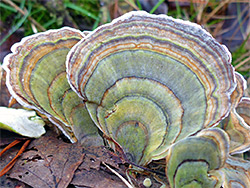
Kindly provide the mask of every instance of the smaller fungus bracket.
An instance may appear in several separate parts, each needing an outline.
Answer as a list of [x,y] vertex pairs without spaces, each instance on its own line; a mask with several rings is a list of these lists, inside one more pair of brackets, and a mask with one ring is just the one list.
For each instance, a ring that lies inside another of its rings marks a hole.
[[98,130],[89,116],[84,103],[71,88],[68,82],[66,74],[66,67],[65,63],[66,57],[70,49],[86,35],[75,29],[67,27],[64,27],[60,29],[51,30],[32,35],[24,38],[20,42],[13,45],[11,49],[12,53],[11,53],[5,57],[3,67],[7,73],[7,79],[6,84],[10,92],[21,105],[29,108],[34,109],[47,116],[51,122],[58,126],[58,127],[72,142],[76,142],[77,140],[86,146],[92,145],[102,145],[102,139],[98,134]]
[[168,156],[166,158],[166,175],[169,181],[171,187],[180,187],[187,186],[192,187],[200,186],[209,188],[214,187],[219,187],[223,184],[222,177],[218,170],[223,167],[225,163],[229,153],[229,138],[226,133],[222,129],[216,128],[210,128],[204,130],[200,132],[195,136],[189,137],[180,141],[175,144],[170,148]]
[[[230,137],[230,154],[233,154],[242,153],[250,149],[250,127],[248,124],[248,120],[247,115],[243,115],[245,114],[249,114],[246,112],[250,112],[249,107],[244,103],[247,103],[248,99],[243,97],[244,90],[246,89],[246,82],[244,78],[240,74],[236,72],[235,74],[237,85],[231,96],[232,106],[231,105],[231,110],[228,116],[223,120],[219,123],[218,127],[219,127],[226,131]],[[243,108],[239,107],[241,106],[245,106]],[[240,114],[238,112],[239,110]],[[238,111],[236,110],[239,109]]]

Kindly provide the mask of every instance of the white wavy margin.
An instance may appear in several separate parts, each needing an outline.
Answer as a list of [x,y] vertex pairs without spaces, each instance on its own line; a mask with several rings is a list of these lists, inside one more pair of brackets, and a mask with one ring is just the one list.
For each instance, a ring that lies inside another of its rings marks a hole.
[[67,27],[65,27],[58,29],[53,29],[43,32],[38,33],[22,38],[22,40],[12,45],[11,50],[12,53],[10,53],[4,58],[2,67],[6,72],[7,73],[6,78],[6,85],[10,93],[22,106],[39,111],[41,113],[47,116],[52,123],[56,125],[71,142],[75,142],[75,141],[71,139],[70,135],[67,134],[60,125],[53,120],[53,118],[54,118],[61,122],[66,126],[70,126],[64,123],[59,119],[54,117],[50,114],[37,108],[34,106],[29,105],[28,103],[17,95],[13,89],[10,83],[10,77],[11,73],[9,68],[11,61],[10,63],[10,59],[13,55],[17,55],[19,53],[18,52],[17,48],[22,46],[27,40],[32,40],[32,38],[35,38],[40,36],[41,35],[49,35],[52,33],[57,33],[66,30],[72,31],[78,33],[84,38],[85,36],[86,35],[79,30],[72,28],[65,26]]
[[[141,17],[143,20],[143,17],[148,18],[153,18],[157,19],[161,18],[167,21],[171,21],[184,25],[183,28],[186,27],[191,27],[194,31],[200,31],[200,30],[206,35],[212,39],[225,50],[226,54],[225,53],[227,63],[229,66],[228,68],[232,70],[233,76],[232,74],[234,85],[226,91],[227,95],[226,95],[229,102],[229,109],[231,108],[231,97],[230,97],[237,85],[236,83],[235,70],[231,63],[232,59],[232,58],[231,54],[229,50],[225,45],[221,44],[207,31],[199,25],[195,23],[185,20],[178,19],[162,14],[159,15],[151,14],[145,11],[131,11],[115,19],[111,22],[98,27],[87,35],[86,37],[90,37],[100,30],[101,30],[106,27],[111,26],[119,22],[124,22],[131,19],[132,17],[137,16]],[[77,93],[79,97],[86,100],[86,98],[81,92],[79,87],[77,85],[75,89],[74,84],[70,81],[69,76],[70,78],[70,57],[72,53],[77,50],[78,46],[78,44],[82,43],[86,38],[82,38],[78,43],[72,47],[67,56],[66,61],[66,66],[67,78],[70,85],[73,91]],[[219,124],[219,122],[229,115],[230,111],[231,110],[228,110],[225,114],[221,116],[220,120],[219,120],[213,124],[213,127]]]

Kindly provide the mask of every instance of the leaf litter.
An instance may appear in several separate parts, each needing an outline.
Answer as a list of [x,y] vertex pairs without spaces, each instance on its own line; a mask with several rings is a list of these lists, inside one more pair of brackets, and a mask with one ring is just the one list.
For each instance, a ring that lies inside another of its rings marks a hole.
[[56,138],[55,134],[50,132],[42,137],[33,141],[29,146],[29,150],[25,152],[17,162],[14,167],[11,171],[9,177],[16,179],[29,185],[35,188],[43,187],[44,188],[58,187],[59,188],[67,187],[71,181],[73,177],[75,171],[82,162],[85,155],[81,146],[77,144],[66,143]]

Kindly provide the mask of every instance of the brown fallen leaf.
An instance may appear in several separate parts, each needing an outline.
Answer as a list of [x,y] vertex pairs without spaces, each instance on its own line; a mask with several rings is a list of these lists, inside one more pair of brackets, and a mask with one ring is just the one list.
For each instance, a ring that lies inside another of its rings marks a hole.
[[79,144],[74,144],[66,143],[58,139],[54,133],[49,132],[49,133],[42,137],[33,141],[29,146],[30,150],[24,153],[21,157],[17,162],[11,171],[9,177],[16,179],[29,185],[35,188],[49,188],[53,187],[64,188],[68,186],[72,179],[75,171],[82,162],[84,157],[83,149]]
[[[20,145],[19,145],[11,148],[3,154],[0,158],[0,169],[3,169],[9,162],[9,161],[13,159],[19,150],[20,149]],[[5,176],[4,174],[1,178],[0,176],[0,187],[3,188],[13,188],[15,187],[30,188],[30,186],[26,185],[23,183],[19,181],[7,178],[6,174]],[[0,149],[0,153],[2,151],[3,147],[1,147]]]
[[103,146],[99,146],[101,147],[91,147],[87,148],[84,152],[86,154],[83,162],[79,167],[78,169],[83,169],[87,170],[94,169],[99,170],[100,168],[101,163],[104,162],[107,164],[113,166],[111,167],[119,168],[119,164],[123,163],[122,162],[120,158]]
[[[27,139],[23,144],[22,146],[14,158],[12,158],[12,160],[2,169],[1,169],[0,173],[0,177],[7,173],[15,164],[17,160],[22,154],[25,150],[31,141],[31,139]],[[14,141],[4,148],[0,153],[0,157],[11,148],[15,146],[16,145],[17,145],[23,141],[20,140],[16,140]]]
[[[107,149],[105,147],[101,146],[102,147],[90,147],[88,148],[84,151],[85,155],[83,162],[78,168],[71,183],[71,184],[82,187],[87,187],[96,188],[94,187],[103,188],[111,188],[115,187],[120,188],[127,187],[117,176],[111,173],[108,169],[104,168],[102,164],[100,163],[105,162],[119,171],[119,164],[121,164],[121,160],[116,155],[112,153]],[[120,173],[124,173],[120,168]]]
[[116,176],[109,173],[108,171],[92,169],[88,170],[81,169],[83,170],[77,170],[73,179],[71,183],[72,184],[76,186],[94,188],[127,188],[127,186]]
[[[128,164],[124,164],[120,158],[116,154],[111,152],[108,148],[102,147],[90,147],[85,149],[81,146],[76,144],[66,143],[58,139],[56,134],[48,131],[46,135],[31,142],[28,149],[18,160],[13,168],[9,173],[9,177],[24,183],[35,188],[53,188],[51,187],[65,188],[71,186],[97,188],[111,188],[115,187],[120,188],[127,187],[121,178],[116,174],[118,174],[128,181],[128,176],[125,174],[128,168]],[[137,171],[130,171],[133,175],[129,177],[135,187],[144,187],[143,184],[144,179],[148,177],[152,180],[152,186],[158,188],[162,185],[159,182],[155,181],[151,174],[145,173],[134,173]]]
[[[115,187],[120,188],[127,187],[123,181],[118,175],[123,177],[130,185],[132,180],[134,187],[142,187],[144,188],[143,183],[144,179],[150,177],[152,181],[152,187],[159,188],[162,184],[158,182],[150,175],[147,172],[145,173],[133,170],[130,170],[128,174],[134,174],[130,178],[130,182],[127,177],[126,172],[128,169],[129,165],[124,163],[117,155],[106,148],[102,146],[100,147],[91,147],[87,148],[84,152],[86,154],[84,158],[83,162],[78,168],[71,183],[72,184],[78,187],[101,188],[111,188]],[[109,170],[112,169],[113,171]],[[116,173],[115,175],[114,170]]]

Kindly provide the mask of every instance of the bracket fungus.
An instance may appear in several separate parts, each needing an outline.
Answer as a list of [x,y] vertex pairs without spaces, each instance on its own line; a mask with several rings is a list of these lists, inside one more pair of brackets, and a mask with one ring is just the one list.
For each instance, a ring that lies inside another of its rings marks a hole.
[[[218,127],[220,127],[226,131],[230,137],[230,153],[233,154],[242,153],[245,151],[249,150],[250,146],[250,127],[247,123],[247,120],[245,121],[246,118],[243,114],[239,115],[236,110],[242,99],[244,91],[246,88],[246,82],[242,76],[238,73],[236,71],[235,75],[237,83],[237,86],[233,93],[232,92],[231,99],[232,103],[231,110],[228,116],[222,121],[220,123]],[[241,113],[245,113],[249,112],[249,106],[247,112],[247,108],[243,110],[242,111],[239,107],[239,112]]]
[[[249,107],[247,103],[248,99],[242,99],[244,88],[244,78],[235,72],[231,64],[231,55],[225,46],[220,44],[206,31],[196,24],[163,15],[154,15],[141,11],[134,11],[126,14],[102,26],[91,32],[82,32],[68,28],[50,31],[28,37],[12,47],[12,53],[4,59],[4,68],[7,72],[7,86],[13,96],[24,106],[35,109],[44,114],[62,130],[73,142],[78,140],[85,146],[102,144],[102,139],[98,134],[97,128],[102,132],[110,147],[116,151],[117,147],[123,151],[127,159],[133,164],[145,166],[153,160],[166,159],[166,175],[171,187],[228,187],[232,187],[231,180],[238,184],[249,185],[250,179],[249,170],[250,162],[230,155],[242,153],[250,149],[250,137],[249,126],[245,121],[248,117]],[[244,176],[243,180],[238,179],[238,173]],[[244,163],[245,168],[241,168]]]
[[248,125],[250,128],[250,98],[244,97],[242,97],[242,100],[241,100],[236,108],[237,113],[241,116]]
[[[192,136],[184,139],[178,142],[171,148],[167,157],[166,166],[166,173],[171,187],[202,187],[207,188],[216,187],[220,187],[222,183],[222,179],[218,178],[218,174],[217,170],[224,166],[229,152],[229,138],[227,134],[222,129],[214,128],[208,128],[210,129],[205,129],[197,134],[196,136]],[[191,168],[193,173],[189,173]],[[202,152],[196,152],[197,150]]]
[[84,103],[70,87],[67,80],[65,62],[68,51],[82,38],[86,36],[79,31],[71,28],[66,27],[61,29],[48,31],[23,38],[21,42],[13,45],[11,49],[12,53],[5,57],[3,67],[7,73],[7,79],[6,84],[10,92],[17,101],[25,107],[34,109],[45,115],[74,143],[77,139],[86,146],[93,145],[102,145],[102,139],[99,135],[96,127],[89,116]]
[[169,148],[172,144],[205,128],[214,126],[230,112],[230,96],[236,86],[233,69],[231,65],[231,55],[225,46],[221,45],[208,33],[198,25],[185,21],[174,19],[165,15],[153,15],[143,12],[133,12],[124,15],[108,24],[101,26],[79,42],[69,52],[66,64],[69,81],[73,88],[86,102],[87,108],[92,118],[101,131],[109,137],[118,142],[134,162],[141,165],[147,164],[152,160],[165,157]]

